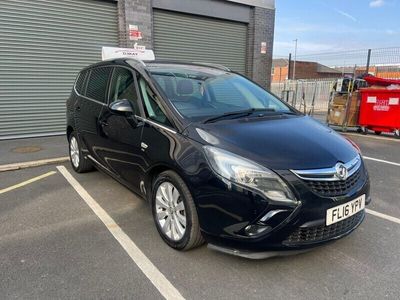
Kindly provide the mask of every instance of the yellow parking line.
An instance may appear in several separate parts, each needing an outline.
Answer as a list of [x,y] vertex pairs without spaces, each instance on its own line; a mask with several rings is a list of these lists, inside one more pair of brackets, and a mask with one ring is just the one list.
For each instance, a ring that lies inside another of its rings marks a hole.
[[6,193],[7,192],[24,186],[29,184],[47,177],[57,173],[58,172],[52,171],[49,172],[44,174],[30,179],[12,186],[5,188],[0,190],[0,194]]

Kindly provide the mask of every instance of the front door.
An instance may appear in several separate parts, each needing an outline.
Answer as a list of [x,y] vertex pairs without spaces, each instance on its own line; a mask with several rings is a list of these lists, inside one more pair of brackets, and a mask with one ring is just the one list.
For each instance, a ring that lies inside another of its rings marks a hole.
[[[143,165],[144,163],[141,148],[141,138],[143,127],[143,123],[134,116],[136,115],[141,116],[140,102],[138,96],[138,89],[136,77],[136,73],[132,70],[122,67],[115,67],[112,74],[107,107],[102,113],[99,120],[102,128],[101,133],[103,141],[102,144],[97,151],[100,155],[101,162],[112,172],[116,175],[126,184],[136,191],[140,191],[140,182],[144,172]],[[128,100],[132,107],[133,112],[117,112],[110,109],[111,104],[119,100]]]

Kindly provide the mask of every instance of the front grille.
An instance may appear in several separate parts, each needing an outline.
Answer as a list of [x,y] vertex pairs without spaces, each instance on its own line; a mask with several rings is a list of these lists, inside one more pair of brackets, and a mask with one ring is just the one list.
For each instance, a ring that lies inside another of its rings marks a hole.
[[361,167],[355,173],[345,180],[329,181],[322,181],[304,180],[308,187],[315,193],[322,196],[329,197],[333,197],[345,195],[356,185],[361,176]]
[[283,243],[286,245],[297,245],[308,244],[328,240],[332,238],[337,237],[347,232],[356,226],[360,222],[364,215],[364,211],[361,211],[356,214],[344,220],[334,224],[328,226],[324,225],[325,224],[312,227],[300,227],[287,238]]

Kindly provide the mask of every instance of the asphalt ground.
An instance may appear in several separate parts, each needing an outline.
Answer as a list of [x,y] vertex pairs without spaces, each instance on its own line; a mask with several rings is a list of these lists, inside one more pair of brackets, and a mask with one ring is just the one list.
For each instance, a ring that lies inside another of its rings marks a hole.
[[[395,222],[400,219],[400,166],[367,159],[366,162],[371,179],[373,201],[368,209],[396,218],[391,220],[369,214],[361,226],[349,236],[334,243],[300,255],[253,261],[209,250],[206,246],[187,252],[178,252],[168,247],[160,238],[154,225],[148,204],[111,178],[98,171],[82,174],[74,173],[68,163],[62,164],[94,202],[89,202],[67,180],[56,166],[52,165],[0,173],[0,294],[2,299],[159,299],[164,297],[194,299],[353,299],[400,299],[400,224]],[[360,146],[364,156],[400,164],[400,141],[349,135]],[[16,185],[41,175],[45,177],[21,186]]]
[[57,157],[63,157],[68,156],[68,143],[65,135],[58,136],[42,137],[8,140],[0,140],[0,165],[3,165],[13,163],[31,161],[54,158]]

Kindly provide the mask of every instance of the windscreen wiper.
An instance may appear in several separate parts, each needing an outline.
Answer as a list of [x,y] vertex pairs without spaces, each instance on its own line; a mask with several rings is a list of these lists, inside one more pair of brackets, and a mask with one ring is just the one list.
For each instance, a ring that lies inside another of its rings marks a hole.
[[210,123],[227,118],[232,117],[248,116],[249,115],[255,112],[275,112],[275,109],[267,108],[252,108],[250,109],[238,111],[228,112],[221,115],[209,118],[203,121],[203,123]]
[[281,111],[278,113],[289,115],[298,115],[298,113],[294,111]]

